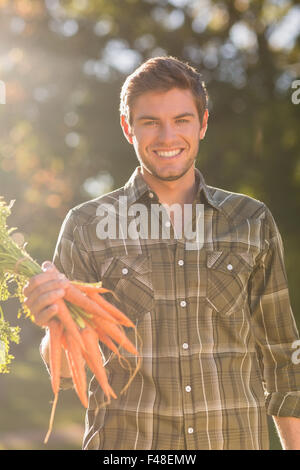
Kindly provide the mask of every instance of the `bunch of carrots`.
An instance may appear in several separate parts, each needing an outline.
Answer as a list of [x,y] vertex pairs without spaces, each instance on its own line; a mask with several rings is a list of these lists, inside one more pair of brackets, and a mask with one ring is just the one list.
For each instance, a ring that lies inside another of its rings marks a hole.
[[[140,367],[140,358],[137,349],[127,337],[123,327],[137,329],[131,320],[120,310],[104,298],[103,294],[114,293],[107,289],[103,288],[101,282],[92,284],[78,281],[69,281],[63,298],[56,302],[58,308],[54,315],[43,326],[49,329],[49,359],[51,382],[54,398],[48,431],[44,441],[47,444],[53,425],[54,415],[59,393],[62,352],[64,348],[70,370],[75,390],[84,407],[88,408],[86,369],[86,364],[98,381],[109,403],[111,398],[117,398],[108,381],[99,345],[99,341],[106,345],[119,358],[120,364],[125,359],[120,352],[122,348],[137,357],[136,367],[134,371],[130,371],[130,377],[121,394],[127,389]],[[11,213],[12,202],[8,207],[0,197],[0,300],[5,300],[10,297],[18,297],[21,303],[22,311],[34,321],[34,317],[26,306],[23,291],[25,285],[31,277],[43,271],[36,261],[32,259],[23,247],[18,246],[11,236],[11,232],[16,229],[8,229],[6,219]],[[17,287],[12,295],[9,288],[13,282]]]

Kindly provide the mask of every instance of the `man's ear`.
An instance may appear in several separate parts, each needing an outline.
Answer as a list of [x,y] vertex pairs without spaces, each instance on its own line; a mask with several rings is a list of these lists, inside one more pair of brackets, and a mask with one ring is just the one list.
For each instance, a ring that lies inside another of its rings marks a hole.
[[129,143],[132,144],[133,144],[133,140],[131,132],[131,129],[129,124],[125,116],[123,115],[121,115],[120,120],[120,122],[124,135]]
[[200,131],[200,140],[204,139],[206,132],[208,124],[208,118],[209,116],[208,109],[206,109],[203,116],[202,121],[202,123]]

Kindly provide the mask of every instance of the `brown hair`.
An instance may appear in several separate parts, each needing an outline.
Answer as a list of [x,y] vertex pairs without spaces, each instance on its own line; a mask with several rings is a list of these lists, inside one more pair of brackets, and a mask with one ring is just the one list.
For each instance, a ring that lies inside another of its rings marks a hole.
[[173,88],[190,89],[194,97],[198,111],[201,125],[204,113],[208,105],[208,96],[205,84],[199,72],[188,64],[183,62],[176,58],[169,56],[167,57],[157,57],[149,59],[140,66],[130,75],[126,79],[122,87],[120,97],[120,114],[125,116],[129,124],[132,125],[132,119],[131,112],[134,100],[142,94],[149,91],[168,91]]

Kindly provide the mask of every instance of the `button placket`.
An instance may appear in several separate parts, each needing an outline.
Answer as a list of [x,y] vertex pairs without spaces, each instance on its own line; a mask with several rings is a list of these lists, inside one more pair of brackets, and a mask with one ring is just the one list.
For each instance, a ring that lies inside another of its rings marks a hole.
[[189,424],[188,417],[188,413],[191,407],[192,392],[191,392],[192,388],[190,384],[191,380],[191,375],[189,353],[190,346],[187,341],[189,337],[189,333],[186,320],[187,311],[186,286],[185,252],[184,245],[177,243],[175,254],[176,291],[178,315],[177,314],[179,347],[181,348],[180,360],[181,380],[180,385],[184,418],[187,426]]

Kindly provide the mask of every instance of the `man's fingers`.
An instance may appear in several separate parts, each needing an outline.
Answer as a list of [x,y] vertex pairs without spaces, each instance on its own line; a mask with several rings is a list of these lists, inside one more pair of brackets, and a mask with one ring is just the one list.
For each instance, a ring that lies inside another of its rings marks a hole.
[[42,264],[43,272],[31,278],[24,288],[23,293],[25,297],[24,301],[25,305],[29,308],[35,320],[35,323],[42,326],[57,313],[57,307],[55,304],[56,300],[63,298],[65,294],[65,289],[69,285],[69,281],[64,274],[59,272],[51,262],[47,261]]
[[32,314],[37,318],[42,310],[47,307],[51,306],[53,304],[59,299],[63,298],[65,294],[65,290],[63,289],[55,289],[57,290],[52,290],[50,291],[37,296],[34,302],[30,298],[25,301],[25,303],[29,309],[30,309]]
[[63,280],[67,278],[61,273],[55,269],[47,269],[47,270],[41,273],[34,276],[30,279],[26,285],[23,290],[23,294],[27,297],[32,293],[34,289],[43,284],[46,282],[57,279]]
[[[34,317],[36,324],[40,324],[41,313],[46,309],[53,306],[57,301],[58,300],[63,298],[65,293],[66,292],[62,289],[58,289],[39,296],[36,300],[34,304],[26,303],[31,312]],[[44,321],[43,317],[42,316],[42,321]],[[57,313],[57,311],[54,312]]]
[[46,325],[52,317],[56,315],[58,311],[58,308],[56,304],[50,305],[52,306],[47,307],[40,312],[35,318],[35,322],[38,326],[42,327]]
[[[57,279],[56,277],[56,279],[48,281],[49,282],[43,282],[42,284],[38,284],[37,287],[36,287],[29,292],[28,297],[26,297],[24,302],[30,309],[35,304],[39,296],[50,292],[53,291],[61,289],[65,289],[69,284],[69,282],[67,278],[61,279]],[[24,292],[25,294],[25,290],[24,288]]]
[[46,262],[43,262],[42,266],[42,270],[45,271],[53,271],[55,273],[59,273],[59,272],[55,265],[49,261],[44,261]]
[[48,261],[44,261],[41,266],[43,271],[48,270],[49,270],[53,269],[53,265],[54,266],[52,262],[51,264],[51,262],[47,260]]
[[33,290],[37,288],[41,284],[53,279],[57,278],[57,274],[55,274],[52,272],[44,272],[34,276],[30,279],[26,285],[23,290],[24,295],[27,297],[31,294]]

